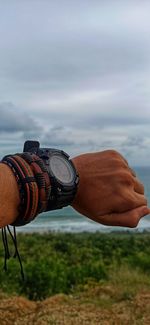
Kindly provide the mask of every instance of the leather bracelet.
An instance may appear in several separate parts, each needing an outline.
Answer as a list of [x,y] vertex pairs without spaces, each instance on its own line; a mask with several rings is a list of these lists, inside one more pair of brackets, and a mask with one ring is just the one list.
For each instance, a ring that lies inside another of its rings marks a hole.
[[8,165],[12,170],[16,179],[18,185],[20,196],[20,203],[21,201],[19,215],[12,225],[15,226],[21,226],[26,224],[32,221],[36,216],[38,214],[47,210],[48,202],[50,195],[51,191],[51,187],[50,180],[46,167],[43,161],[39,157],[34,154],[27,153],[19,154],[5,156],[2,160],[2,162]]
[[2,163],[6,164],[10,167],[13,172],[17,182],[19,186],[18,186],[20,194],[20,211],[19,215],[15,221],[12,225],[15,226],[20,226],[24,225],[28,223],[34,219],[37,213],[38,197],[38,189],[35,178],[32,171],[25,161],[16,155],[9,155],[11,156],[6,156],[2,159]]
[[24,275],[23,268],[20,256],[17,245],[16,232],[15,227],[25,225],[30,222],[35,218],[37,214],[41,212],[46,211],[47,206],[49,197],[51,192],[51,186],[49,176],[46,168],[43,162],[40,158],[35,155],[32,157],[27,154],[23,157],[19,154],[13,155],[7,155],[2,159],[2,163],[6,164],[12,171],[16,179],[18,186],[20,197],[19,214],[15,221],[11,224],[14,229],[14,236],[11,232],[9,226],[2,228],[2,236],[4,247],[5,252],[4,261],[4,270],[7,271],[7,261],[10,257],[7,236],[7,228],[13,241],[15,248],[15,252],[14,257],[18,257],[22,279],[24,280]]
[[[29,179],[30,195],[30,208],[29,210],[24,217],[25,221],[26,219],[28,223],[32,221],[36,216],[38,212],[37,209],[38,207],[39,195],[38,191],[39,192],[35,177],[30,167],[26,162],[26,161],[22,159],[19,155],[15,155],[14,158],[18,163],[19,165],[27,176],[26,175],[27,182]],[[28,177],[33,177],[34,181],[30,180],[32,179]]]
[[36,155],[32,153],[25,153],[27,152],[18,155],[23,158],[30,166],[33,172],[39,188],[40,194],[39,207],[39,209],[38,214],[47,210],[48,203],[51,191],[51,185],[49,176],[45,165],[43,161]]

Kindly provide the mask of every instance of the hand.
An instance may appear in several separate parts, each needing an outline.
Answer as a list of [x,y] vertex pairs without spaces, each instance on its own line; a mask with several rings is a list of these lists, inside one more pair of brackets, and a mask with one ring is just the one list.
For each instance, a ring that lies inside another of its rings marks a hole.
[[115,226],[136,227],[141,217],[142,217],[150,213],[150,210],[147,206],[147,201],[144,195],[144,186],[140,183],[133,170],[129,166],[126,160],[117,152],[113,150],[108,150],[101,152],[83,154],[72,159],[73,162],[79,174],[80,179],[79,186],[76,196],[72,204],[73,208],[82,214],[97,222],[107,225]]

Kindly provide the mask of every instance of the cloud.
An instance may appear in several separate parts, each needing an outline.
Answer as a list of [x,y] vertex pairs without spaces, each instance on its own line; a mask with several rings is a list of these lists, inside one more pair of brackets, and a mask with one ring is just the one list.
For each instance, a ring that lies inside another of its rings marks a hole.
[[50,126],[51,124],[56,125],[58,124],[64,126],[88,128],[91,127],[106,128],[113,126],[120,127],[118,126],[143,125],[150,125],[150,120],[149,99],[147,94],[139,90],[138,96],[135,93],[135,85],[130,86],[118,89],[107,90],[83,91],[69,93],[68,95],[64,94],[57,97],[53,97],[47,94],[47,96],[43,96],[37,95],[36,99],[30,100],[27,105],[28,106],[32,107],[32,111],[37,115],[41,121],[45,121]]
[[72,146],[75,144],[73,139],[70,138],[72,134],[71,130],[69,129],[67,129],[61,126],[57,126],[50,128],[46,133],[45,132],[41,138],[42,146],[54,147],[63,148],[67,146]]
[[[127,155],[133,164],[137,161],[141,164],[148,162],[150,149],[150,111],[149,107],[150,97],[149,89],[150,85],[150,79],[149,75],[150,69],[150,45],[149,41],[150,23],[149,16],[150,4],[146,1],[103,1],[96,0],[90,1],[68,1],[64,0],[60,1],[33,1],[29,4],[28,0],[19,2],[14,0],[9,6],[4,3],[0,3],[0,36],[1,40],[0,63],[0,117],[0,145],[1,151],[14,150],[21,150],[24,139],[37,139],[44,145],[64,148],[73,154],[89,151],[103,150],[112,147]],[[136,154],[141,150],[141,155]]]
[[42,132],[43,135],[43,129],[39,123],[37,122],[36,118],[34,118],[29,114],[20,109],[11,103],[9,102],[2,102],[4,103],[0,103],[0,154],[1,158],[4,154],[7,154],[13,152],[22,152],[23,144],[25,140],[30,139],[39,139]]
[[30,116],[24,112],[19,110],[19,108],[17,108],[11,103],[6,103],[8,102],[4,103],[1,103],[0,106],[0,133],[5,133],[28,132],[32,132],[33,130],[40,131],[40,127],[39,127],[34,119]]
[[135,135],[135,136],[128,137],[124,143],[123,142],[122,146],[127,147],[131,147],[131,148],[135,147],[136,149],[136,147],[141,148],[145,148],[147,147],[145,141],[145,137],[143,137],[139,135]]
[[[29,91],[32,89],[49,90],[49,92],[58,90],[71,89],[75,87],[84,87],[88,83],[95,83],[97,79],[111,78],[117,75],[146,70],[149,63],[149,54],[150,48],[148,39],[144,36],[143,26],[147,21],[147,31],[150,26],[149,20],[145,18],[148,9],[146,4],[138,5],[130,4],[127,0],[126,5],[112,3],[104,5],[101,1],[86,2],[86,11],[84,5],[69,3],[62,1],[61,8],[56,0],[56,5],[52,6],[48,2],[43,6],[42,2],[33,7],[29,5],[23,1],[21,6],[16,3],[11,6],[9,12],[6,6],[2,6],[1,14],[1,32],[5,30],[5,37],[1,36],[1,74],[4,78],[13,80],[14,86],[20,84]],[[135,17],[134,11],[139,18],[140,8],[142,13],[138,24],[134,24]],[[4,13],[9,18],[6,26],[3,17]],[[20,15],[17,15],[17,8],[20,9]],[[13,16],[9,17],[12,11]]]

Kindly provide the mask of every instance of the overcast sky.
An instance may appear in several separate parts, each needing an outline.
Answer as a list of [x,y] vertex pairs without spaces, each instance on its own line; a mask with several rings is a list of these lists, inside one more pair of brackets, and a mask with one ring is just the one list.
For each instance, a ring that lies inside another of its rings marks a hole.
[[4,154],[21,151],[24,140],[29,139],[40,140],[43,146],[49,146],[64,149],[72,156],[84,152],[104,150],[113,148],[121,152],[129,161],[131,165],[150,165],[150,12],[150,1],[83,0],[67,1],[36,0],[8,1],[0,1],[0,146],[1,158]]

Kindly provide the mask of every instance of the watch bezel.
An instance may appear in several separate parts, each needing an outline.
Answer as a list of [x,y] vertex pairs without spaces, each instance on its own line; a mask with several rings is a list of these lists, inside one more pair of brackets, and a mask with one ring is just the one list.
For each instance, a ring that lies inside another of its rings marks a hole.
[[[49,159],[49,163],[48,168],[51,175],[56,178],[57,182],[58,182],[64,186],[71,186],[73,185],[75,181],[76,173],[69,159],[66,158],[63,154],[55,153],[54,154],[53,153]],[[64,181],[60,179],[54,171],[52,167],[51,162],[52,158],[54,158],[55,157],[59,157],[60,159],[60,163],[64,164],[69,171],[67,172],[70,173],[71,180],[67,182],[67,181],[64,180]]]
[[[64,188],[66,187],[66,189],[73,187],[74,185],[78,183],[78,179],[76,170],[72,162],[69,158],[69,155],[65,152],[61,150],[52,149],[48,148],[40,148],[37,153],[41,159],[42,158],[45,162],[45,164],[47,168],[49,175],[51,179],[51,180],[56,182]],[[60,156],[64,158],[70,165],[72,169],[73,174],[73,178],[71,182],[67,183],[62,182],[59,178],[57,178],[55,174],[53,172],[50,166],[50,159],[54,156]]]

